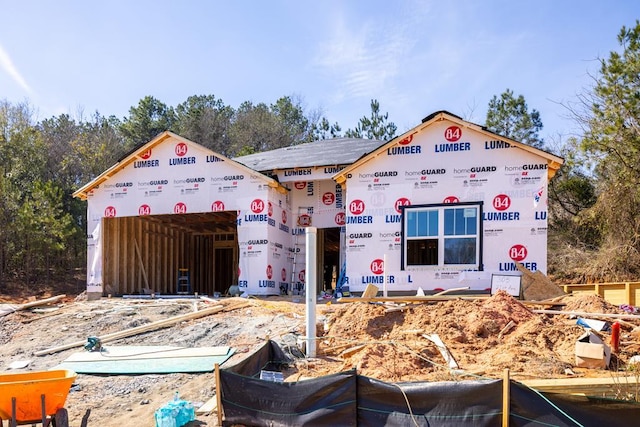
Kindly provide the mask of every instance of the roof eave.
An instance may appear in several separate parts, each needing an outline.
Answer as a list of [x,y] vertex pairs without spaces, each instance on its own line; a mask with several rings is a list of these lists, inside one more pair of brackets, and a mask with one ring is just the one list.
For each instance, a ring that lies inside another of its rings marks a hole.
[[511,145],[545,158],[547,161],[549,173],[549,180],[554,176],[564,162],[563,158],[552,154],[545,151],[494,133],[481,126],[464,120],[459,117],[444,111],[439,111],[428,116],[423,120],[421,124],[411,129],[383,145],[339,172],[332,177],[338,184],[343,185],[346,181],[346,176],[352,171],[361,165],[371,160],[387,149],[391,144],[395,144],[409,137],[436,122],[447,120],[455,123],[465,128],[471,129],[491,137],[498,137]]
[[[74,192],[72,196],[82,200],[86,200],[90,191],[109,179],[137,159],[138,155],[143,152],[153,148],[169,138],[174,138],[186,143],[200,145],[196,143],[180,136],[169,131],[164,131],[153,139],[139,148],[130,153],[127,157],[116,163],[91,181]],[[217,153],[215,153],[216,156],[235,165],[239,168],[250,174],[257,174],[266,181],[268,186],[275,189],[283,194],[286,190],[279,182],[238,162]]]

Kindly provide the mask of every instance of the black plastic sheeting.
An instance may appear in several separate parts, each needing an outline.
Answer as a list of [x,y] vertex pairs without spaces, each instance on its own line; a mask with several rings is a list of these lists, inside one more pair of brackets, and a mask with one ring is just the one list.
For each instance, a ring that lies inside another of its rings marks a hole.
[[[502,380],[481,380],[450,382],[421,382],[387,383],[359,375],[354,370],[303,381],[279,383],[257,379],[261,370],[278,370],[291,361],[275,342],[269,341],[254,354],[236,365],[221,370],[221,383],[219,387],[224,415],[223,425],[268,426],[427,426],[500,426],[502,422]],[[509,420],[510,426],[624,426],[637,425],[640,418],[640,405],[634,403],[560,394],[542,394],[512,380],[510,387],[510,403]]]
[[486,426],[495,426],[501,424],[502,380],[492,380],[449,382],[421,382],[387,383],[358,375],[357,403],[358,407],[358,426]]
[[281,367],[292,362],[292,358],[285,354],[278,344],[272,340],[268,340],[250,356],[233,365],[228,367],[224,367],[223,371],[233,372],[248,377],[258,377],[262,370],[275,371],[281,371]]
[[230,373],[221,372],[222,396],[224,415],[223,425],[243,424],[253,426],[356,426],[356,372],[346,372],[298,382],[271,382]]
[[510,385],[510,426],[589,426],[599,427],[640,425],[640,404],[626,401],[566,394],[550,393],[539,393],[519,383],[512,381]]

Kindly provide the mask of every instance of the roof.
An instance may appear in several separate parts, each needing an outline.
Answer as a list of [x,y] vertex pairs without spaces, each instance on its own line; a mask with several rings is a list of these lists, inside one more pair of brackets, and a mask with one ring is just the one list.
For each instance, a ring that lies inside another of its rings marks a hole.
[[378,155],[385,152],[389,147],[397,145],[407,138],[433,124],[440,121],[447,120],[465,128],[471,129],[492,138],[496,137],[507,142],[511,145],[539,156],[547,160],[548,167],[549,179],[551,179],[559,169],[564,162],[563,158],[545,151],[500,135],[490,131],[485,127],[466,121],[454,114],[443,110],[432,113],[422,120],[421,124],[407,131],[379,147],[340,171],[333,177],[338,183],[342,183],[346,181],[346,176],[363,164],[373,159]]
[[385,143],[385,141],[354,138],[337,138],[333,139],[320,140],[253,154],[232,159],[243,164],[248,167],[260,172],[287,169],[341,165],[349,165]]
[[265,175],[259,174],[244,165],[199,145],[196,143],[171,132],[167,131],[161,133],[152,140],[145,144],[139,146],[94,179],[73,193],[73,196],[86,201],[89,192],[111,178],[127,166],[136,160],[140,154],[161,144],[168,139],[173,138],[186,143],[196,145],[207,151],[213,153],[218,157],[233,164],[241,170],[246,170],[247,173],[261,176],[267,183],[271,187],[284,191],[277,181]]

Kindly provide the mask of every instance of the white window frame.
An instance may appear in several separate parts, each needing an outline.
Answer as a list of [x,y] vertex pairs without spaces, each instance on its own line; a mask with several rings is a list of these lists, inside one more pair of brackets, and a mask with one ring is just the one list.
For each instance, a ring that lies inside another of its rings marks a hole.
[[[483,234],[482,230],[483,202],[466,202],[462,203],[454,203],[402,206],[402,270],[431,269],[472,270],[481,271],[483,266],[482,255],[483,242],[482,239]],[[452,238],[475,238],[475,262],[471,263],[455,264],[445,264],[445,246],[446,240]],[[474,209],[476,217],[475,224],[475,233],[449,235],[445,235],[445,211],[448,209]],[[437,263],[431,264],[409,264],[408,247],[408,242],[413,240],[428,240],[437,241]],[[412,236],[408,229],[409,212],[430,212],[437,212],[438,223],[437,226],[437,234],[423,234],[416,236]]]

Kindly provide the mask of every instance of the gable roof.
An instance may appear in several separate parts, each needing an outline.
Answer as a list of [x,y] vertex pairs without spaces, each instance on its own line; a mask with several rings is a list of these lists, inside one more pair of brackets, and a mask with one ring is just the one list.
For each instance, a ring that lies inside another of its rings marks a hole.
[[349,165],[385,143],[385,141],[355,138],[335,138],[310,142],[234,158],[234,160],[243,164],[257,171],[263,172],[287,169],[328,166]]
[[485,135],[490,138],[498,138],[520,149],[537,155],[547,160],[548,168],[548,180],[552,178],[564,162],[564,159],[548,152],[520,142],[513,140],[490,131],[485,127],[464,120],[458,116],[444,110],[440,110],[429,115],[422,120],[421,124],[394,138],[345,168],[332,177],[340,184],[345,183],[347,174],[351,173],[361,165],[370,161],[380,154],[385,152],[390,147],[397,145],[403,140],[433,124],[441,121],[446,120],[456,124],[464,128],[471,129]]
[[136,160],[140,154],[161,144],[168,139],[172,138],[185,143],[195,145],[214,154],[219,158],[230,163],[249,174],[256,175],[262,177],[270,187],[285,191],[277,181],[267,176],[257,172],[240,163],[212,151],[194,142],[180,136],[169,131],[164,131],[147,143],[134,149],[127,155],[91,181],[73,193],[73,197],[76,197],[86,201],[89,192],[111,178],[127,166]]

